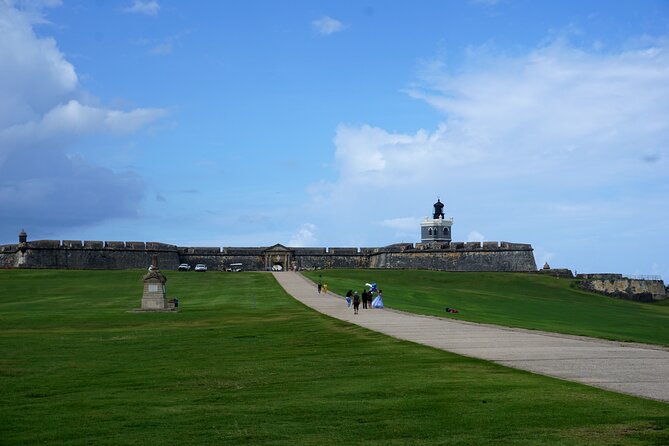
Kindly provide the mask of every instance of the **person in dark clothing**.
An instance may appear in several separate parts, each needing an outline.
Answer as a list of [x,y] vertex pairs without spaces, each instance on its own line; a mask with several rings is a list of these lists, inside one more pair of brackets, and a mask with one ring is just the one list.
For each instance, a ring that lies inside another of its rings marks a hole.
[[363,309],[367,309],[368,307],[368,291],[366,290],[364,290],[361,297],[362,303],[362,307]]
[[350,307],[352,302],[353,291],[352,290],[348,290],[345,297],[346,297],[347,307]]
[[353,296],[353,300],[354,314],[358,314],[360,302],[360,297],[356,291]]

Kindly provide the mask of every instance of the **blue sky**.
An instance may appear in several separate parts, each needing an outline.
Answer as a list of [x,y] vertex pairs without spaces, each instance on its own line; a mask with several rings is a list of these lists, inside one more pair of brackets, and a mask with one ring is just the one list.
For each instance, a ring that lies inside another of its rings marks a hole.
[[419,225],[439,196],[454,219],[453,238],[459,241],[489,240],[532,243],[538,263],[585,272],[615,272],[669,276],[669,198],[669,1],[378,1],[360,2],[288,1],[0,1],[0,239],[0,243],[15,243],[22,227],[32,239],[156,241],[186,246],[373,246],[420,241]]

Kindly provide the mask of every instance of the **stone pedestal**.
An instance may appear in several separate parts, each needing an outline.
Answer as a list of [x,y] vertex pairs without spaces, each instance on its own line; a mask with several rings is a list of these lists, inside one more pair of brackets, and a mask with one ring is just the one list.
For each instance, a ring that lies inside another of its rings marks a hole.
[[157,310],[165,310],[169,308],[166,296],[166,290],[165,285],[167,278],[159,271],[157,264],[157,256],[154,256],[153,261],[148,273],[143,277],[144,287],[141,305],[141,309],[146,311]]

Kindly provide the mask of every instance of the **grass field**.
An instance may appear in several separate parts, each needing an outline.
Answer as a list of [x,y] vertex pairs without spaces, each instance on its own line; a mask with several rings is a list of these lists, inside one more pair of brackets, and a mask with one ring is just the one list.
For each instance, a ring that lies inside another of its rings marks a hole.
[[[315,281],[320,278],[329,284],[330,290],[343,295],[349,289],[362,290],[366,282],[375,282],[384,292],[384,302],[387,307],[416,313],[461,319],[469,321],[626,341],[630,341],[663,345],[669,345],[669,300],[653,303],[641,303],[621,300],[586,292],[576,288],[574,280],[522,273],[467,273],[414,270],[324,270],[303,272],[306,276]],[[459,310],[458,315],[444,312],[445,307],[453,307]]]
[[167,273],[168,295],[179,297],[182,309],[179,313],[131,313],[126,311],[140,305],[143,271],[94,271],[0,270],[0,444],[117,445],[206,444],[323,445],[412,445],[457,444],[614,445],[669,444],[669,405],[539,376],[397,340],[317,314],[288,297],[268,273]]

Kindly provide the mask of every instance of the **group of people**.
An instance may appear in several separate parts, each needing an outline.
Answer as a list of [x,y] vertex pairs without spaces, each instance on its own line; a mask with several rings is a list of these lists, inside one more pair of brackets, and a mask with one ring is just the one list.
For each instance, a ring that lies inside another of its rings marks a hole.
[[[358,314],[360,305],[362,303],[362,309],[380,308],[384,308],[382,293],[382,290],[377,289],[376,283],[367,283],[364,285],[370,289],[364,288],[361,296],[357,291],[349,290],[346,295],[347,308],[353,306],[354,314]],[[328,290],[328,284],[319,279],[317,286],[318,293],[327,294]]]
[[349,290],[346,295],[346,301],[349,308],[353,305],[354,313],[358,315],[360,303],[362,303],[362,309],[383,308],[382,290],[375,290],[377,294],[375,298],[371,288],[370,290],[364,289],[361,296],[357,291]]

